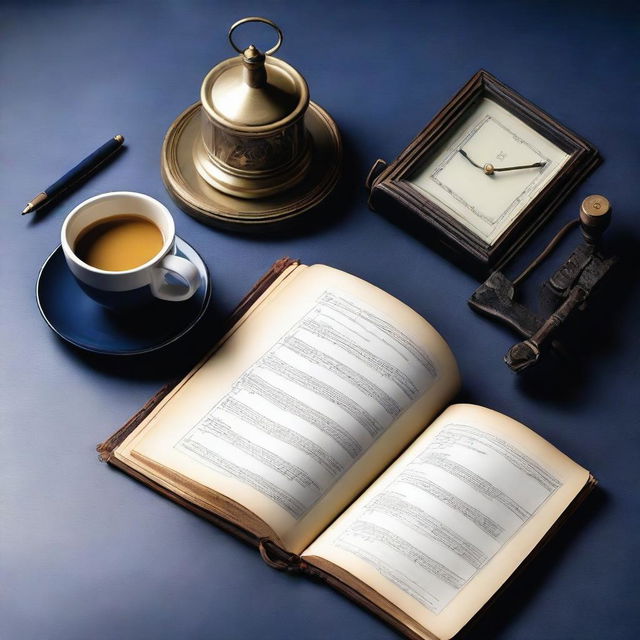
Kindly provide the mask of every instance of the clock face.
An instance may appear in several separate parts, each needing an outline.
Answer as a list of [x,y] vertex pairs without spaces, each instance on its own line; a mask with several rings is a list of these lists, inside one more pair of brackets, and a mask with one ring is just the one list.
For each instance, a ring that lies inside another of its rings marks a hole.
[[492,100],[484,98],[472,111],[436,152],[409,178],[409,182],[429,196],[433,201],[487,244],[493,245],[517,218],[519,214],[555,176],[570,156],[551,142]]

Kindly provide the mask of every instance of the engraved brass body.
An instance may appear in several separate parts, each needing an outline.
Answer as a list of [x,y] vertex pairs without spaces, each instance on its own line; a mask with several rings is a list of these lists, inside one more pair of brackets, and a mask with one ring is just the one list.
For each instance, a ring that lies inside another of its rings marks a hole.
[[[291,188],[304,179],[311,162],[312,142],[303,122],[309,103],[309,92],[306,82],[299,72],[282,60],[271,57],[282,43],[282,33],[275,24],[265,18],[246,18],[234,24],[228,34],[231,45],[240,55],[221,62],[208,73],[201,86],[201,132],[203,144],[194,146],[193,156],[195,167],[202,178],[215,188],[232,196],[250,199],[269,197]],[[278,34],[278,41],[273,48],[262,54],[253,44],[243,50],[234,43],[233,33],[237,27],[248,22],[262,22],[274,28]]]

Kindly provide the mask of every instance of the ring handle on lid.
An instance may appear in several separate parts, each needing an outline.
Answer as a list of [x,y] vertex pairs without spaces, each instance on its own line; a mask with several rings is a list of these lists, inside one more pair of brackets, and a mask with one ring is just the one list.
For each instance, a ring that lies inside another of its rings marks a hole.
[[265,55],[272,55],[279,49],[283,41],[283,35],[281,29],[271,20],[261,17],[248,17],[235,22],[230,28],[228,34],[228,38],[231,45],[238,53],[243,54],[245,50],[238,47],[233,40],[233,33],[237,27],[250,22],[257,22],[266,24],[274,29],[278,35],[278,39],[275,45],[270,49],[265,52]]

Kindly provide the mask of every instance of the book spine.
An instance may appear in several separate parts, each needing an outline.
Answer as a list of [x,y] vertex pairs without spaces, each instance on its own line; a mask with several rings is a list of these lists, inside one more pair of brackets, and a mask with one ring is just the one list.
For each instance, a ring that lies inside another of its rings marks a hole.
[[299,555],[285,551],[268,538],[261,538],[258,545],[259,551],[262,558],[268,565],[276,569],[294,572],[303,571],[306,564],[302,560]]

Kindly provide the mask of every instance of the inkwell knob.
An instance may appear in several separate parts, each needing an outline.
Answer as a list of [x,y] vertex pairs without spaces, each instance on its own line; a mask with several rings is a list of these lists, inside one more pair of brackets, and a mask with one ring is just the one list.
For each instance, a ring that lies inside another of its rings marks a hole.
[[244,82],[249,86],[253,88],[261,88],[265,86],[267,82],[267,76],[265,66],[265,55],[262,53],[252,44],[243,53],[243,69],[244,67],[243,78]]
[[[281,46],[283,39],[283,34],[279,27],[272,21],[268,19],[260,17],[248,17],[235,22],[230,28],[228,34],[228,38],[231,45],[236,51],[242,55],[243,69],[243,81],[250,87],[257,89],[263,89],[267,84],[267,74],[265,66],[266,55],[273,55]],[[252,22],[256,22],[265,24],[273,28],[277,33],[278,39],[274,46],[263,53],[253,44],[244,49],[238,47],[233,38],[234,31],[240,26]]]
[[[273,56],[283,42],[282,30],[268,18],[250,17],[238,21],[231,26],[228,33],[228,39],[231,46],[239,55],[218,65],[206,76],[201,92],[204,109],[211,112],[213,120],[222,120],[221,124],[228,129],[251,134],[265,133],[267,128],[274,132],[288,121],[302,115],[308,104],[309,98],[307,84],[297,71]],[[249,23],[263,23],[275,31],[276,41],[272,47],[263,52],[254,44],[243,43],[240,47],[236,40],[236,28]],[[257,127],[265,128],[258,132]]]

